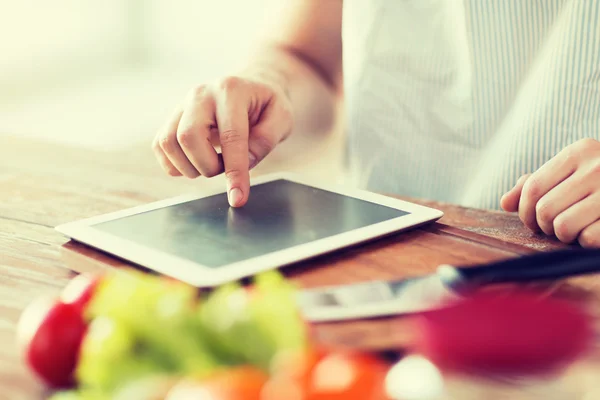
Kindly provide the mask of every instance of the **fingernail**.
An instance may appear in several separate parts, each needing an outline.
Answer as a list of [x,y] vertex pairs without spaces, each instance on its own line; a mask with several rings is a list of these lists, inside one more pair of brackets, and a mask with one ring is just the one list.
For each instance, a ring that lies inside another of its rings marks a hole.
[[255,167],[257,163],[257,160],[255,156],[251,153],[250,152],[248,156],[249,158],[249,169],[251,169]]
[[242,191],[238,188],[234,188],[229,191],[229,202],[232,207],[236,206],[242,201],[243,195]]

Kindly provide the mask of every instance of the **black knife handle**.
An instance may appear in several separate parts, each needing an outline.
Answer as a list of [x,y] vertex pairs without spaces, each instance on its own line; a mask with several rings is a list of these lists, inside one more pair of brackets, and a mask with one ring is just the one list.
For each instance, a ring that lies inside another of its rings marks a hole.
[[555,280],[578,275],[600,272],[600,249],[569,248],[569,249],[537,253],[490,263],[478,266],[466,267],[441,266],[438,271],[439,276],[446,285],[458,291],[466,289],[499,283],[521,283],[549,280]]

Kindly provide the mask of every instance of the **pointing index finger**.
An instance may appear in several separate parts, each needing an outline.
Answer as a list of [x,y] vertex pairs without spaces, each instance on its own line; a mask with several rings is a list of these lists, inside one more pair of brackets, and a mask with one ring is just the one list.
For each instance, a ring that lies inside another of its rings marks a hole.
[[226,178],[229,203],[233,207],[243,206],[247,201],[250,187],[249,170],[249,151],[248,147],[249,127],[247,104],[244,97],[240,95],[240,91],[233,91],[225,89],[220,91],[217,97],[216,117],[219,130],[219,134]]

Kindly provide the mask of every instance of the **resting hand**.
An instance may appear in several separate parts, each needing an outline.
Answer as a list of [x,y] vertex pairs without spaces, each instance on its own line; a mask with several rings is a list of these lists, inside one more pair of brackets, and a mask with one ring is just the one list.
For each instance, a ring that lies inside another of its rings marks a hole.
[[[212,177],[225,172],[229,202],[235,208],[247,203],[250,187],[249,170],[259,163],[273,148],[290,134],[293,125],[291,104],[283,89],[279,86],[261,81],[237,77],[229,77],[214,84],[199,86],[191,91],[183,103],[157,134],[152,146],[157,159],[165,171],[172,176],[184,176],[192,179],[199,176]],[[222,155],[218,154],[213,143],[221,147]]]
[[600,142],[593,139],[583,139],[570,145],[532,174],[522,176],[513,188],[502,197],[501,205],[504,210],[511,212],[518,211],[519,217],[527,227],[534,231],[542,231],[548,235],[555,235],[561,242],[570,243],[577,241],[584,247],[600,247]]

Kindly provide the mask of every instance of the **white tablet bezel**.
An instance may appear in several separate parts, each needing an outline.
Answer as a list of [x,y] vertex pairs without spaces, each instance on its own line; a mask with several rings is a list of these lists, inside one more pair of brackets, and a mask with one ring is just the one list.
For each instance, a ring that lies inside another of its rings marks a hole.
[[302,178],[290,173],[276,173],[265,175],[252,179],[252,186],[276,180],[283,179],[313,187],[405,211],[409,214],[354,230],[223,266],[213,268],[130,241],[96,229],[93,225],[184,202],[223,193],[224,189],[211,191],[200,194],[189,194],[68,223],[57,226],[55,229],[68,237],[154,271],[170,276],[198,287],[211,287],[253,275],[262,271],[277,268],[352,245],[435,221],[443,216],[443,211],[404,201],[394,198],[357,189],[345,188]]

